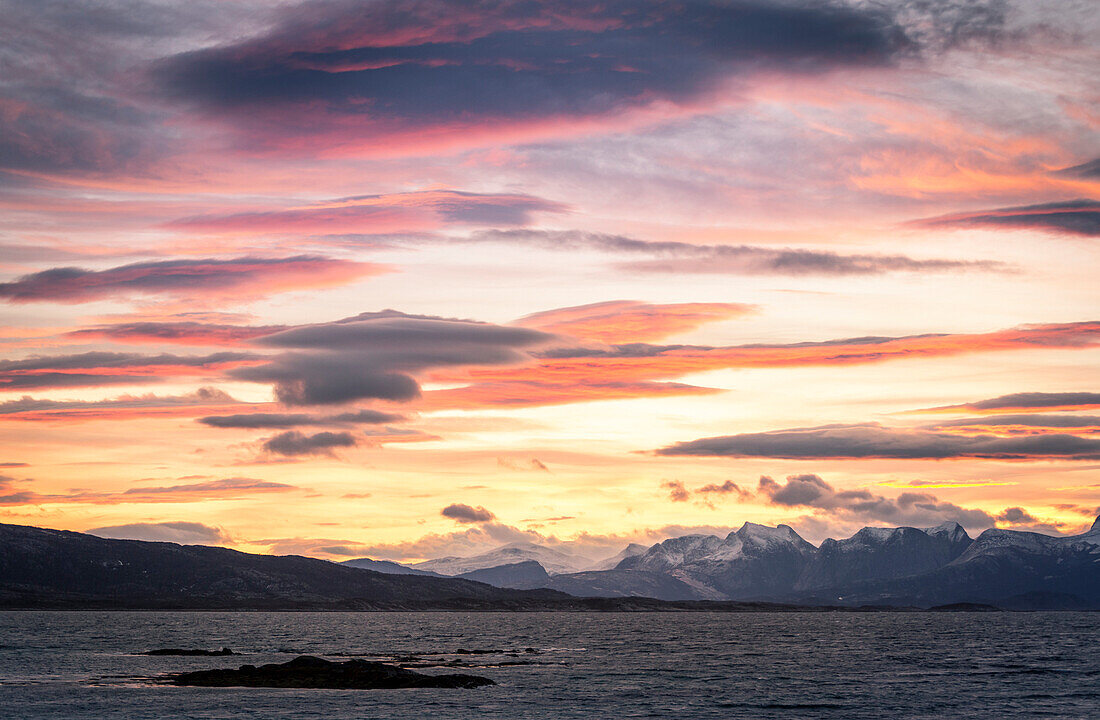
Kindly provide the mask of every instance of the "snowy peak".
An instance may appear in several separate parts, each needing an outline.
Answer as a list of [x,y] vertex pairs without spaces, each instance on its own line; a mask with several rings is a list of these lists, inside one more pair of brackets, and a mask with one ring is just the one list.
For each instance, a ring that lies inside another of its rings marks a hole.
[[623,560],[616,569],[638,569],[658,572],[681,566],[710,556],[722,548],[723,543],[718,537],[707,535],[689,535],[666,540],[653,546],[643,553]]
[[802,538],[789,525],[781,524],[775,528],[750,522],[745,522],[741,528],[727,536],[726,544],[734,544],[734,541],[739,541],[743,547],[761,548],[777,548],[783,546],[794,546],[800,550],[813,552],[813,546]]
[[1001,554],[1007,551],[1012,552],[1040,555],[1056,551],[1066,544],[1067,538],[1054,537],[1033,532],[1019,531],[991,528],[981,533],[967,549],[953,563],[962,564],[980,556]]
[[1100,533],[1100,516],[1098,516],[1091,527],[1089,533]]
[[946,522],[937,526],[929,528],[920,529],[931,537],[942,537],[950,542],[955,543],[972,540],[965,529],[958,522]]

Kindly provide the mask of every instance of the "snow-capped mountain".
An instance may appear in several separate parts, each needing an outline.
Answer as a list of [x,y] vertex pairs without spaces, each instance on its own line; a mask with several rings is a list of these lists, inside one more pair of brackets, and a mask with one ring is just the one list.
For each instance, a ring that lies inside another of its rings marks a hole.
[[[1011,608],[1100,609],[1100,521],[1099,517],[1088,532],[1073,537],[1055,537],[1030,532],[990,529],[972,540],[963,527],[952,522],[929,528],[900,527],[896,528],[868,527],[843,540],[828,539],[815,548],[788,526],[769,527],[748,522],[727,536],[690,535],[669,539],[648,548],[634,543],[613,557],[598,562],[567,550],[517,542],[474,557],[437,559],[417,564],[412,570],[467,577],[502,587],[526,588],[545,587],[587,597],[653,597],[664,600],[767,600],[816,604],[864,605],[869,604],[929,606],[956,603],[985,603]],[[395,564],[390,572],[411,569]]]
[[546,586],[581,596],[646,596],[669,600],[744,600],[759,599],[818,604],[881,604],[927,606],[965,602],[982,603],[1021,608],[1100,608],[1100,517],[1087,533],[1070,537],[1053,537],[1036,533],[994,529],[985,531],[974,541],[958,523],[947,523],[931,528],[864,528],[848,539],[826,541],[817,549],[788,526],[770,527],[748,523],[726,537],[692,535],[669,539],[621,560],[613,569],[554,575]]
[[517,542],[500,547],[485,553],[469,557],[447,557],[430,560],[412,565],[415,569],[433,572],[443,575],[455,576],[474,571],[531,561],[537,562],[550,574],[570,573],[582,570],[593,564],[593,558],[575,553],[526,542]]
[[908,527],[890,528],[863,528],[852,537],[842,540],[826,539],[821,545],[794,585],[794,589],[798,591],[837,587],[864,580],[897,578],[927,572],[946,565],[964,552],[971,543],[971,538],[958,523],[949,523],[935,528],[921,529]]
[[774,528],[746,522],[741,528],[723,539],[713,536],[695,535],[667,540],[654,546],[642,554],[623,560],[615,569],[665,573],[706,595],[741,599],[769,597],[789,590],[814,554],[815,548],[787,525]]
[[879,603],[925,605],[965,602],[988,603],[1005,607],[1073,609],[1100,609],[1100,517],[1089,532],[1076,536],[1056,537],[1030,532],[990,529],[978,536],[963,553],[942,567],[927,572],[894,579],[869,581],[838,589],[837,598],[846,603]]
[[636,543],[631,543],[617,554],[599,561],[584,569],[590,571],[594,571],[609,570],[616,567],[618,564],[627,558],[642,554],[648,550],[650,546],[643,545]]

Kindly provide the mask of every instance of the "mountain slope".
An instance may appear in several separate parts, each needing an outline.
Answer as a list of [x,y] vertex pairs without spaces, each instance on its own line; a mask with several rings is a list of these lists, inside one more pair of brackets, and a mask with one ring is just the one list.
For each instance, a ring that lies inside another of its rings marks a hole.
[[439,574],[424,570],[419,570],[396,562],[384,560],[376,560],[369,558],[356,558],[350,560],[342,561],[338,564],[350,567],[370,570],[384,574],[403,575],[411,575],[435,577],[445,577]]
[[842,540],[828,539],[822,542],[817,551],[794,585],[796,591],[838,587],[865,580],[898,578],[927,572],[943,567],[963,553],[972,541],[961,526],[952,523],[926,530],[908,527],[890,528],[863,528],[852,537]]
[[179,545],[172,543],[105,539],[79,533],[0,524],[0,606],[110,607],[295,608],[311,607],[388,608],[446,607],[458,603],[522,603],[532,599],[565,597],[547,590],[529,592],[505,590],[466,580],[383,574],[304,557],[254,555],[216,547]]
[[642,554],[648,550],[650,546],[647,546],[636,543],[631,543],[617,554],[599,561],[585,568],[585,571],[592,571],[609,570],[618,566],[621,562],[627,558]]
[[529,561],[538,562],[549,574],[576,572],[592,564],[593,559],[528,542],[517,542],[500,547],[485,553],[470,557],[444,557],[415,564],[413,568],[434,572],[442,575],[455,576],[474,571]]
[[934,605],[961,602],[976,602],[1028,608],[1048,606],[1049,598],[1060,598],[1063,607],[1100,609],[1100,531],[1095,523],[1091,532],[1071,537],[1052,537],[1036,533],[993,529],[985,531],[955,560],[938,569],[902,578],[862,582],[818,596],[826,600],[834,598],[846,603],[872,603]]
[[546,586],[550,578],[543,567],[535,561],[526,561],[517,563],[476,570],[462,574],[456,577],[486,583],[500,588],[527,589],[537,588]]
[[815,547],[804,540],[790,526],[782,525],[775,528],[746,522],[740,529],[728,535],[724,540],[714,536],[697,535],[671,539],[655,545],[645,553],[623,560],[615,570],[636,570],[666,574],[692,587],[704,597],[727,599],[764,599],[788,593],[816,551]]
[[568,574],[561,574],[551,577],[544,587],[565,592],[578,597],[645,597],[668,601],[721,599],[717,593],[694,587],[668,574],[628,569],[613,569],[605,571],[591,571]]

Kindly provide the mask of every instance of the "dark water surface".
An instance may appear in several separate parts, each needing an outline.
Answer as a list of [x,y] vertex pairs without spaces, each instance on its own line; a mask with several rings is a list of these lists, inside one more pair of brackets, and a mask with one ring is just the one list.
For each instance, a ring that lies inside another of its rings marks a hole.
[[[1100,613],[811,614],[603,613],[202,613],[180,612],[0,612],[0,717],[7,719],[284,718],[360,719],[365,718],[832,718],[1100,718]],[[354,691],[176,688],[137,679],[181,670],[283,662],[301,653],[341,659],[350,654],[383,659],[394,654],[445,655],[478,664],[516,660],[508,651],[540,664],[461,670],[494,678],[499,686],[472,690],[427,690]],[[247,654],[241,657],[150,657],[131,654],[155,648],[216,648],[226,646]],[[454,656],[458,648],[505,651],[494,655]]]

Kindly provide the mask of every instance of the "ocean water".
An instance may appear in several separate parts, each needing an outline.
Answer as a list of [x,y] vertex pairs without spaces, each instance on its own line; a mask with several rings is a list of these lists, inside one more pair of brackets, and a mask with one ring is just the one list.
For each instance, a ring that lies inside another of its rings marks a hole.
[[[724,718],[1100,718],[1100,613],[836,613],[820,614],[600,613],[214,613],[178,612],[0,612],[0,718],[78,720],[170,718],[319,718],[327,720],[378,718]],[[433,689],[366,691],[179,688],[157,684],[147,678],[182,670],[284,662],[302,653],[343,660],[349,656],[384,659],[398,654],[487,665],[523,660],[534,664],[457,670],[492,677],[498,686],[467,690]],[[243,657],[148,657],[133,653],[168,647],[215,649],[226,645]],[[484,655],[454,655],[460,649],[495,651]]]

